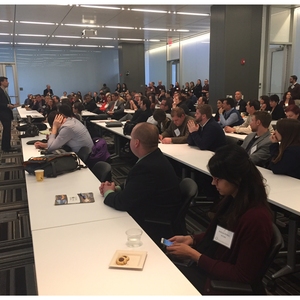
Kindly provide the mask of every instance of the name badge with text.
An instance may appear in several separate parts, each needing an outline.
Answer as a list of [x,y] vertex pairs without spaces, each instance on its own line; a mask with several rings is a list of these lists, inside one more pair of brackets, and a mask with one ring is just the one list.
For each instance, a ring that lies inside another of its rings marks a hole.
[[257,145],[255,145],[255,146],[251,148],[250,153],[250,155],[254,153],[257,149]]
[[217,226],[213,240],[226,247],[230,249],[231,247],[232,240],[234,235],[234,232],[228,230],[217,225]]
[[180,130],[177,128],[178,129],[174,130],[174,132],[177,138],[180,134]]

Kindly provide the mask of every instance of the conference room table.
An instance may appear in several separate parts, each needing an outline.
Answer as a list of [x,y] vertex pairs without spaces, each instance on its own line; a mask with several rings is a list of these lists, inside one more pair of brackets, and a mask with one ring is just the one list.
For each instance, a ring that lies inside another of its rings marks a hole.
[[30,116],[34,119],[36,119],[43,118],[44,120],[44,116],[40,113],[38,111],[29,109],[30,108],[26,109],[24,106],[24,108],[20,106],[16,108],[18,109],[17,110],[19,115],[21,119],[27,119],[28,116]]
[[[268,201],[273,205],[284,210],[289,215],[288,238],[287,253],[281,253],[287,255],[287,264],[281,269],[271,276],[274,279],[292,273],[296,271],[300,271],[300,265],[297,265],[296,260],[296,246],[298,223],[300,220],[300,203],[299,199],[300,191],[300,187],[299,180],[288,176],[275,174],[270,170],[261,167],[257,167],[265,180],[266,188],[268,195]],[[159,147],[164,154],[165,155],[179,162],[183,165],[183,171],[185,166],[206,174],[209,175],[207,167],[208,160],[214,153],[210,151],[204,151],[200,150],[196,147],[185,144],[163,144],[159,143]],[[130,138],[130,136],[124,136],[122,127],[106,127],[105,121],[100,123],[95,122],[96,125],[109,131],[120,137]],[[247,135],[236,134],[228,133],[227,135],[238,140],[243,140]],[[184,177],[185,172],[183,172]]]
[[[151,239],[144,231],[142,235],[142,246],[135,248],[129,248],[126,244],[127,240],[125,230],[132,228],[140,228],[127,212],[118,211],[105,205],[99,191],[100,182],[87,167],[67,174],[60,175],[56,178],[46,178],[41,182],[37,182],[34,175],[29,175],[25,170],[25,177],[27,190],[34,254],[38,295],[179,295],[185,296],[190,295],[199,296],[200,294],[156,244]],[[90,203],[59,205],[54,204],[56,195],[64,195],[71,196],[80,193],[90,193],[91,191],[96,202]],[[122,267],[117,268],[112,260],[116,251],[142,260],[146,257],[144,265],[139,264],[140,269],[135,266],[131,269]],[[27,145],[27,141],[42,139],[42,135],[36,137],[22,139],[23,160],[27,160],[31,157],[41,156],[40,150],[35,149],[34,145]]]

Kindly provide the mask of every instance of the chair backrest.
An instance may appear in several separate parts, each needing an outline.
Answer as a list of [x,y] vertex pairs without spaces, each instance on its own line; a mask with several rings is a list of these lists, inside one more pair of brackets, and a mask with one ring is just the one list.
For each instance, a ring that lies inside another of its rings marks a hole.
[[258,275],[258,280],[261,281],[267,271],[278,253],[280,250],[284,245],[284,242],[281,233],[275,224],[273,222],[272,226],[273,230],[273,235],[269,252],[268,252],[264,261],[264,263],[260,270],[260,272]]
[[85,146],[81,147],[79,151],[77,153],[78,157],[85,163],[86,163],[91,152],[89,147]]
[[98,178],[100,182],[111,181],[112,179],[111,165],[109,163],[102,161],[100,161],[96,163],[92,169],[93,174]]
[[198,187],[196,183],[193,179],[189,178],[184,178],[180,183],[180,189],[181,193],[182,205],[175,220],[173,224],[174,230],[179,231],[178,234],[180,233],[184,234],[186,233],[185,218],[187,212],[189,208],[189,206],[192,201],[198,194]]

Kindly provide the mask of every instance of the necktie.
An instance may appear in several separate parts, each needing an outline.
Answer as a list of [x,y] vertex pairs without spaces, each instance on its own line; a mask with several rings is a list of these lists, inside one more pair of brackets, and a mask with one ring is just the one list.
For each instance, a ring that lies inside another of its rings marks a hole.
[[5,89],[4,92],[8,100],[8,104],[11,104],[11,100],[7,92],[6,91]]

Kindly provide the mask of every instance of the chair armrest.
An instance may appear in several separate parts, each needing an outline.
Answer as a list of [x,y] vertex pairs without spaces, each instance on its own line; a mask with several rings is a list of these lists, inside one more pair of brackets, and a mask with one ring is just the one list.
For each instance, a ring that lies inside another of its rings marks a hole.
[[253,294],[253,291],[250,284],[246,284],[242,283],[229,281],[211,280],[211,285],[214,290],[219,291],[230,292],[233,294]]

